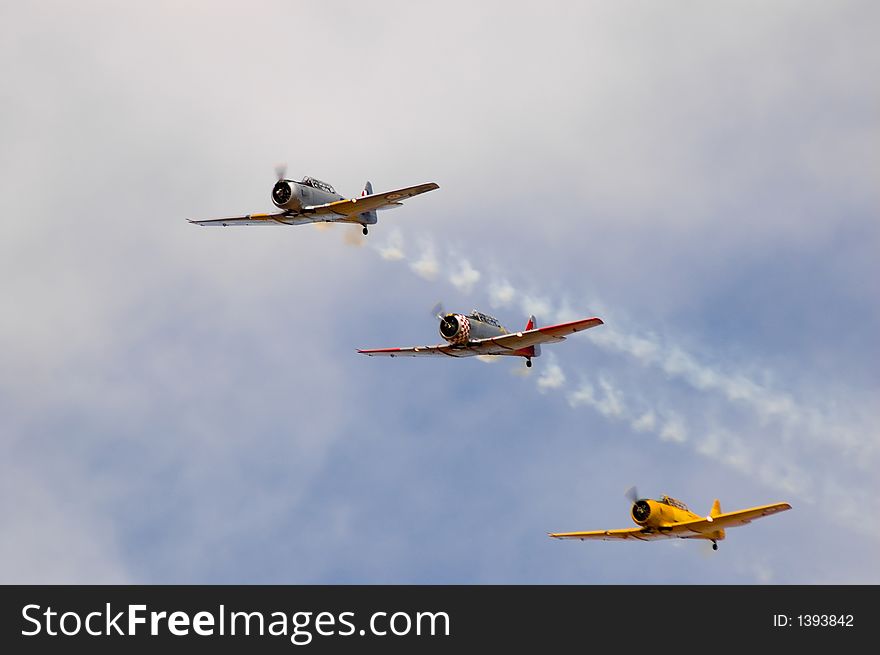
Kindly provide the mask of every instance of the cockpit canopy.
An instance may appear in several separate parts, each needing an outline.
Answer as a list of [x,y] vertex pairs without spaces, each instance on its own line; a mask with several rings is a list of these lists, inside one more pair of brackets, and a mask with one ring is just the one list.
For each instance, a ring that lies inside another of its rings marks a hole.
[[660,498],[659,502],[672,506],[685,511],[690,511],[688,507],[682,502],[669,496],[664,495]]
[[493,317],[473,309],[469,317],[481,322],[497,327],[502,327],[499,321]]
[[302,179],[301,184],[302,184],[316,188],[329,193],[336,194],[336,192],[332,186],[326,183],[311,177],[306,176]]

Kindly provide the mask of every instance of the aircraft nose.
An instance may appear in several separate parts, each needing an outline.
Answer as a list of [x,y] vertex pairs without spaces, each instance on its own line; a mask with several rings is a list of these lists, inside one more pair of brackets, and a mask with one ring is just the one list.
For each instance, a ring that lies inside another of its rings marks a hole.
[[442,318],[440,324],[440,332],[443,337],[447,339],[451,339],[455,337],[458,332],[460,327],[458,318],[454,315],[450,314]]
[[651,512],[650,504],[645,500],[639,500],[634,503],[632,510],[632,516],[637,523],[642,523],[647,520]]
[[288,202],[292,195],[292,190],[289,183],[283,180],[279,180],[273,187],[272,196],[273,202],[277,205],[281,206]]

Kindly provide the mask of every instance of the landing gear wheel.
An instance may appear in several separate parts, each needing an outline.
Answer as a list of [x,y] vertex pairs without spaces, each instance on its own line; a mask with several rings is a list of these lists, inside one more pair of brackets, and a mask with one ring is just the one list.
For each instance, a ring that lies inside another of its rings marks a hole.
[[718,547],[717,543],[713,542],[712,547],[713,551],[717,551]]
[[368,228],[365,226],[362,231],[365,236],[368,235]]
[[526,362],[526,366],[531,369],[532,365],[531,359],[527,359]]

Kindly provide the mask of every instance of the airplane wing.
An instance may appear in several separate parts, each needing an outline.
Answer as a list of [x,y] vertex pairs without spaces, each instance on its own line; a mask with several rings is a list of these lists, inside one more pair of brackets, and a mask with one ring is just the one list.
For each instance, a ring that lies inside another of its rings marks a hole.
[[317,217],[304,216],[283,212],[274,214],[250,214],[245,216],[203,220],[193,220],[187,219],[190,223],[203,226],[218,226],[247,225],[275,225],[279,224],[292,225],[296,225],[315,222],[323,220]]
[[306,213],[312,213],[320,215],[325,215],[329,214],[344,217],[355,217],[365,212],[393,207],[400,205],[402,200],[439,188],[436,183],[428,183],[401,189],[354,198],[340,200],[325,204],[305,207],[302,211]]
[[743,525],[757,519],[791,509],[791,505],[787,503],[775,503],[721,514],[717,516],[674,524],[668,527],[677,536],[684,536],[689,532],[694,533],[713,532],[717,530]]
[[273,225],[277,224],[294,225],[325,221],[356,222],[359,215],[365,212],[399,206],[402,200],[439,188],[435,182],[419,185],[377,194],[342,200],[324,204],[305,207],[297,213],[285,212],[273,214],[251,214],[244,216],[204,220],[189,220],[190,223],[205,226],[257,225]]
[[464,357],[478,355],[496,355],[511,354],[534,345],[565,340],[564,334],[569,334],[603,324],[600,318],[589,318],[572,322],[489,338],[475,340],[463,345],[452,345],[448,344],[402,348],[362,349],[357,352],[371,356],[407,357],[444,355],[454,357]]
[[649,540],[661,539],[673,537],[684,538],[696,537],[723,529],[746,524],[756,519],[791,509],[791,505],[787,503],[776,503],[722,514],[714,517],[703,518],[652,528],[635,528],[600,531],[561,533],[550,533],[549,536],[560,539],[599,540],[630,539]]
[[545,343],[557,342],[565,339],[565,335],[570,334],[603,324],[603,320],[593,317],[556,325],[536,328],[531,330],[507,334],[501,336],[477,340],[470,343],[468,347],[474,350],[479,354],[503,354],[507,352],[520,350]]
[[406,357],[429,356],[439,356],[462,357],[474,355],[475,353],[460,346],[453,346],[449,344],[398,348],[360,349],[356,352],[370,356]]
[[635,527],[631,528],[600,531],[594,531],[563,533],[549,533],[548,536],[559,539],[596,540],[601,540],[605,541],[614,540],[636,539],[641,540],[654,540],[664,538],[668,538],[670,535],[666,533],[657,532]]

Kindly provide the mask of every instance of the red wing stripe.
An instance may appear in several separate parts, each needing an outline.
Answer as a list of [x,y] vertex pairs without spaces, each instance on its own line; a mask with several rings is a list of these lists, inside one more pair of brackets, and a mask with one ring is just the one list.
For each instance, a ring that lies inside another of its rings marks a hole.
[[537,329],[538,332],[545,332],[562,328],[571,327],[577,327],[584,326],[584,328],[597,326],[603,324],[603,320],[597,317],[585,319],[549,326],[543,326]]

